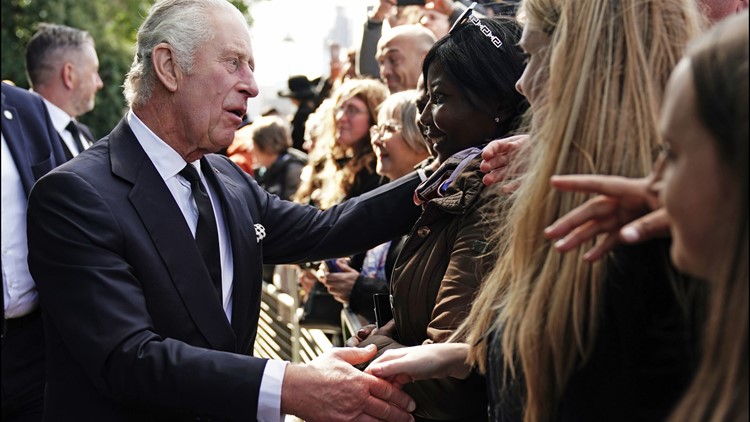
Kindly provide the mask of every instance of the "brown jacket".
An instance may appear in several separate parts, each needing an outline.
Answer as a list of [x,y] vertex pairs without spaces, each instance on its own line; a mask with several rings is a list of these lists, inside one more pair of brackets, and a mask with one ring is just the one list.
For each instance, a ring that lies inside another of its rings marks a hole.
[[[477,157],[470,163],[442,197],[433,199],[426,203],[422,214],[412,230],[398,258],[391,282],[394,312],[399,342],[382,335],[371,336],[359,345],[376,344],[380,353],[387,349],[445,341],[466,317],[480,285],[494,260],[487,242],[495,226],[496,189],[484,187],[481,181],[482,174],[478,167],[482,157]],[[475,375],[466,380],[446,379],[414,382],[403,389],[417,401],[415,416],[430,420],[479,421],[487,419],[486,395],[483,377]]]

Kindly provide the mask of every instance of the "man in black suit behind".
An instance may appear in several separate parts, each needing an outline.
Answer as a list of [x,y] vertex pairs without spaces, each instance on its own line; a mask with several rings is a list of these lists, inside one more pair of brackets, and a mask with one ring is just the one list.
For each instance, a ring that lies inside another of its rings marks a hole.
[[27,197],[34,183],[43,175],[66,160],[42,100],[39,96],[2,82],[2,169],[2,225],[0,232],[2,239],[2,277],[3,287],[2,366],[2,421],[42,421],[44,382],[44,335],[36,288],[27,266],[26,217]]
[[69,160],[93,144],[96,139],[90,128],[76,119],[94,108],[96,93],[104,86],[98,72],[99,63],[93,39],[89,33],[79,29],[57,24],[41,23],[26,48],[25,60],[28,79],[33,90],[43,97],[53,124],[60,136],[64,153]]
[[249,31],[243,15],[226,0],[162,0],[155,3],[139,31],[135,58],[125,84],[125,95],[132,108],[112,132],[89,149],[41,179],[31,192],[28,211],[29,265],[38,287],[47,338],[48,367],[45,414],[50,420],[152,421],[164,420],[281,420],[284,414],[294,414],[308,420],[412,420],[413,400],[388,383],[358,371],[351,366],[374,357],[375,350],[334,349],[305,366],[251,357],[259,313],[262,265],[319,260],[360,251],[406,232],[420,214],[411,197],[419,179],[414,174],[324,212],[270,196],[228,158],[211,153],[229,146],[250,99],[258,94]]

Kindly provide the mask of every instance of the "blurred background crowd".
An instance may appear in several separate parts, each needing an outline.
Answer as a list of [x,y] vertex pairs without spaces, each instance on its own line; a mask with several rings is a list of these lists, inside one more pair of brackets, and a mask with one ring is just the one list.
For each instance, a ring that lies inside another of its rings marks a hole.
[[[377,344],[380,357],[368,371],[402,385],[417,403],[416,420],[488,420],[512,420],[596,420],[605,413],[649,420],[748,420],[747,399],[732,396],[733,392],[747,393],[747,302],[734,304],[727,289],[739,279],[747,292],[747,259],[733,253],[747,251],[747,215],[721,214],[740,223],[737,232],[715,223],[703,244],[679,230],[686,223],[716,220],[678,214],[690,201],[670,203],[669,181],[683,177],[673,155],[679,155],[678,127],[698,115],[733,140],[735,127],[705,109],[712,105],[702,91],[682,102],[677,95],[694,95],[681,78],[680,58],[688,51],[694,66],[712,62],[705,43],[689,49],[694,38],[747,7],[747,1],[681,0],[582,3],[550,0],[496,1],[431,0],[416,2],[389,0],[233,0],[251,26],[259,96],[250,99],[231,145],[221,151],[266,190],[282,199],[327,210],[416,171],[422,180],[412,199],[422,212],[411,232],[351,256],[317,262],[264,266],[261,318],[254,353],[266,357],[307,362],[334,346]],[[110,132],[127,110],[121,88],[132,59],[137,28],[152,2],[139,0],[11,1],[2,2],[2,80],[41,95],[69,160]],[[731,264],[700,263],[699,252],[723,236],[730,240]],[[716,345],[729,343],[720,323],[730,317],[721,308],[739,312],[738,345],[722,355]],[[729,186],[747,174],[747,164],[732,162],[733,146],[721,152]],[[618,231],[641,217],[661,232]],[[744,375],[723,384],[714,374],[745,370]],[[696,66],[696,83],[719,77]],[[620,176],[615,179],[558,178],[577,174]],[[678,105],[705,102],[687,118]],[[710,383],[718,394],[709,398],[699,383]],[[707,191],[694,205],[708,206],[712,199]],[[747,204],[729,200],[727,208],[747,210]],[[722,85],[708,83],[710,92],[726,94]],[[440,355],[439,368],[425,363]],[[397,370],[387,364],[391,360],[406,366]]]

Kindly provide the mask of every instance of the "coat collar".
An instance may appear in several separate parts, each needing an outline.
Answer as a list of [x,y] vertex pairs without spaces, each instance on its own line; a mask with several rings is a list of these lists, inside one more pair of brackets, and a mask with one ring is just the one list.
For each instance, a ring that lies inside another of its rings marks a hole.
[[[196,326],[210,345],[216,350],[236,351],[236,339],[212,284],[206,281],[210,279],[190,230],[181,215],[180,211],[165,183],[135,137],[124,118],[112,132],[109,138],[111,166],[113,174],[133,184],[128,197],[146,227],[157,250],[169,272],[175,287],[181,296]],[[215,183],[227,215],[233,215],[228,220],[229,227],[235,227],[239,217],[233,216],[238,211],[225,204],[228,193],[222,187],[223,183]],[[235,270],[242,263],[235,258]],[[237,251],[242,246],[236,246],[233,241],[233,250]],[[230,235],[233,240],[236,235],[230,228]],[[241,304],[235,303],[235,307]]]
[[478,169],[482,159],[479,155],[471,161],[449,187],[443,197],[438,197],[431,200],[427,203],[449,213],[457,214],[461,214],[473,204],[484,188],[482,181],[482,172]]

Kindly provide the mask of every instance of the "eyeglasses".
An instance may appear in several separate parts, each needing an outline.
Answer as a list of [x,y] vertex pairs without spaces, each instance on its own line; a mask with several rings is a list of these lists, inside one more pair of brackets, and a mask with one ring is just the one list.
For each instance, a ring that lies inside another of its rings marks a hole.
[[448,32],[448,36],[455,34],[463,26],[467,24],[471,24],[477,27],[481,32],[485,36],[491,41],[496,48],[501,48],[503,44],[502,40],[492,33],[491,29],[472,14],[476,6],[477,2],[473,2],[459,17]]
[[389,133],[391,135],[401,132],[402,127],[401,125],[389,124],[382,125],[375,125],[369,128],[370,136],[370,140],[381,139],[384,137],[385,133]]
[[352,105],[348,105],[342,108],[340,107],[335,109],[335,116],[339,119],[343,114],[350,118],[363,113],[368,113],[368,111],[360,109]]

